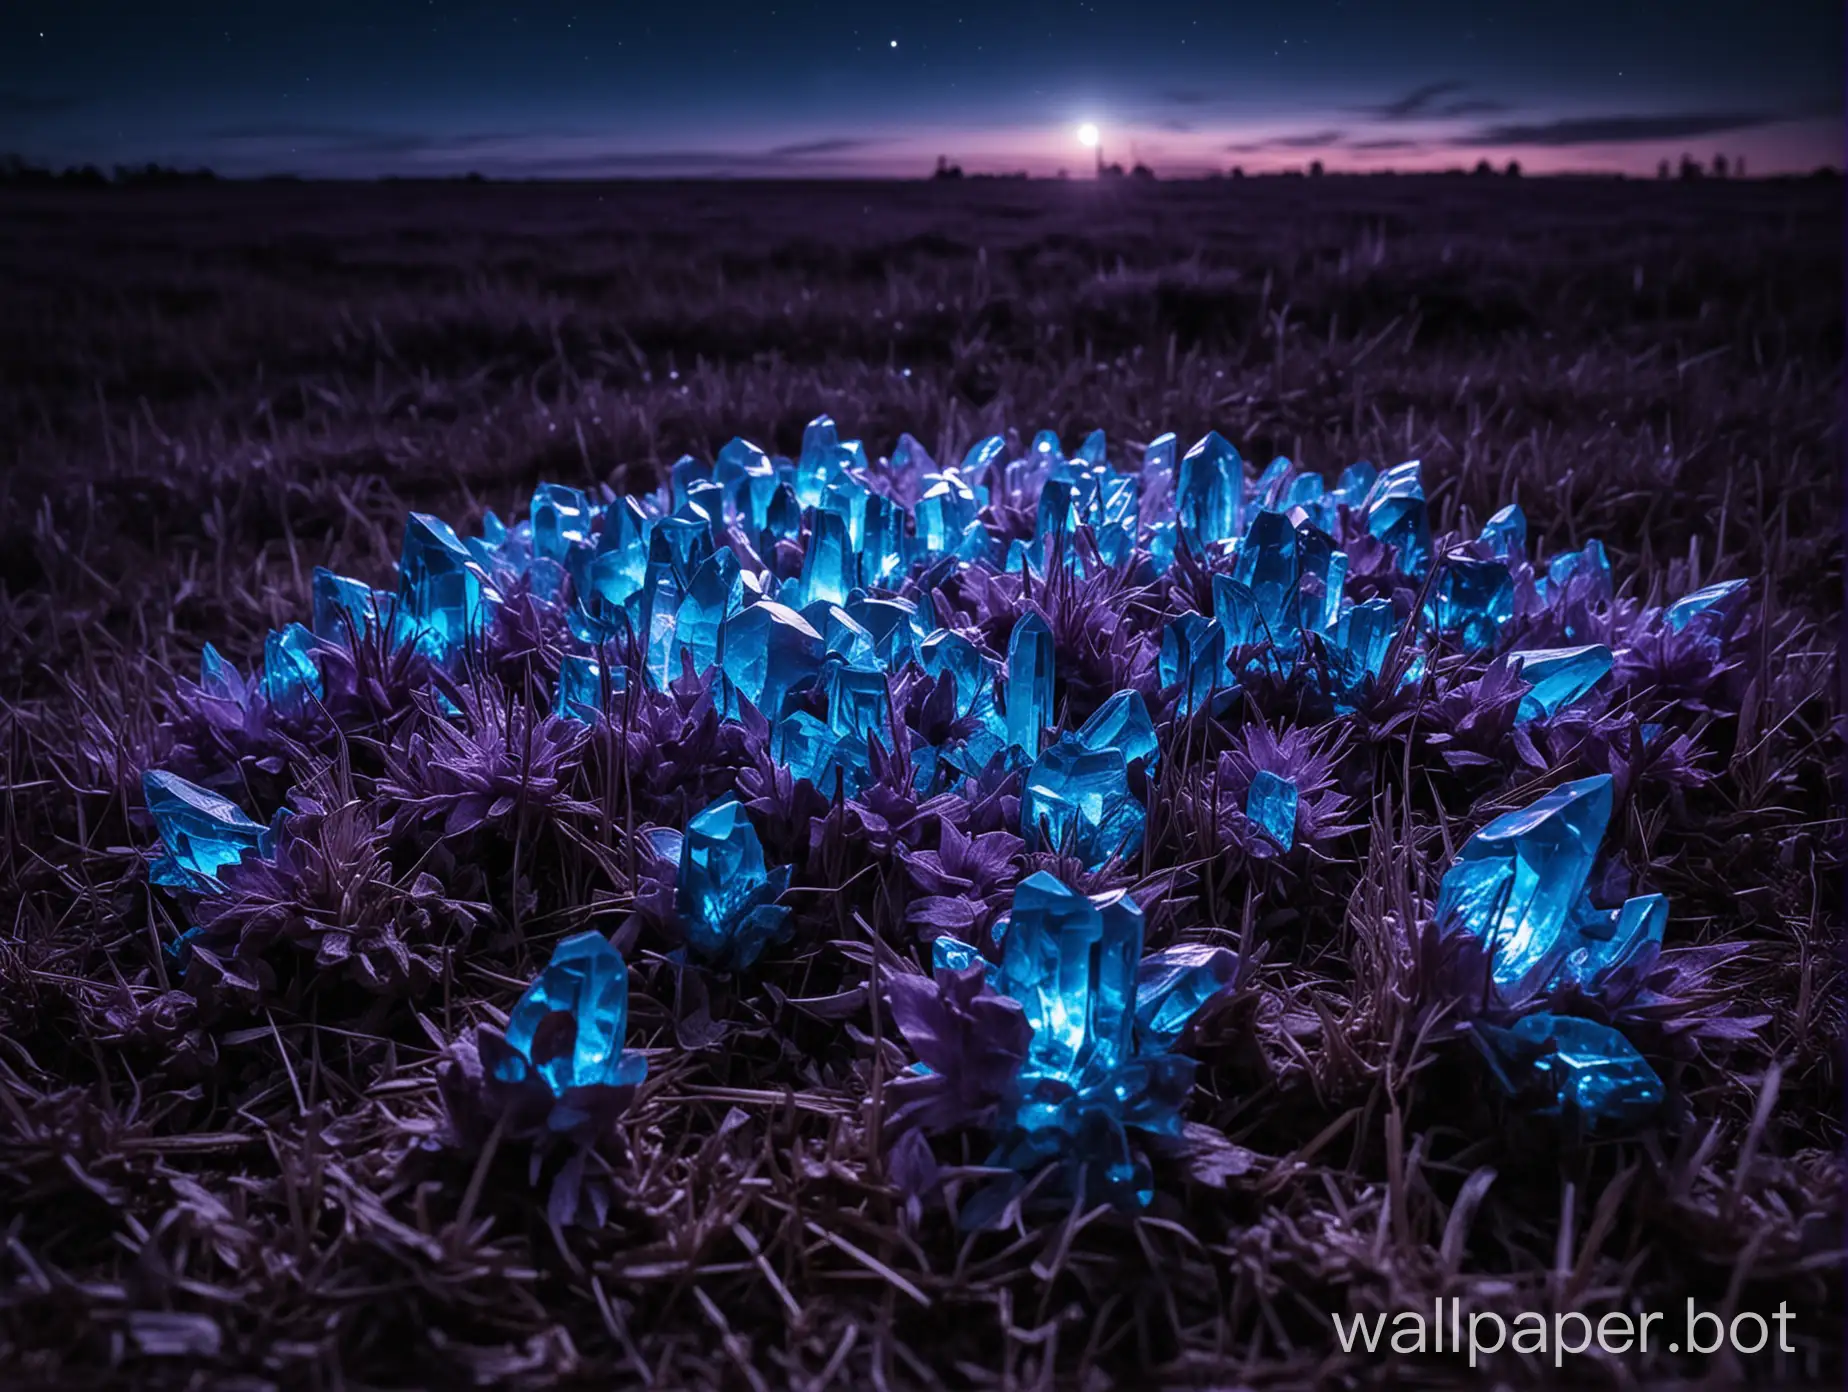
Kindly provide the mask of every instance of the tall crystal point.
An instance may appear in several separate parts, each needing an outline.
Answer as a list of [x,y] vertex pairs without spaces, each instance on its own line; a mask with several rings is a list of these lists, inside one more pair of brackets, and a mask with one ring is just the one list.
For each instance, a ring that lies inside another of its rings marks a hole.
[[1431,555],[1431,535],[1418,461],[1408,461],[1379,475],[1369,493],[1364,509],[1367,529],[1375,538],[1396,548],[1401,572],[1420,579],[1428,567]]
[[[628,1004],[628,971],[621,955],[601,934],[591,930],[560,941],[547,965],[511,1010],[505,1034],[509,1046],[559,1095],[573,1087],[634,1085],[647,1074],[644,1055],[623,1050]],[[500,1067],[510,1070],[518,1066],[508,1059]],[[502,1077],[502,1081],[517,1082],[517,1077]]]
[[1491,976],[1497,988],[1512,992],[1538,973],[1550,971],[1570,944],[1569,923],[1607,826],[1612,808],[1612,778],[1599,775],[1561,785],[1529,806],[1494,819],[1469,838],[1442,879],[1437,910],[1439,924],[1455,924],[1479,938],[1492,954]]
[[399,567],[400,593],[434,659],[442,661],[466,648],[472,636],[479,633],[485,620],[484,604],[489,594],[480,567],[448,523],[427,514],[413,512],[408,515]]
[[1210,432],[1187,451],[1180,464],[1175,496],[1176,517],[1193,545],[1198,546],[1237,535],[1243,488],[1243,462],[1235,447],[1217,432]]
[[1055,661],[1053,635],[1042,616],[1029,611],[1016,622],[1009,639],[1006,718],[1009,741],[1032,757],[1038,755],[1043,731],[1053,724]]
[[1550,718],[1591,691],[1612,669],[1614,659],[1610,649],[1601,644],[1566,648],[1519,650],[1509,654],[1509,660],[1516,673],[1532,687],[1520,701],[1518,716],[1522,719]]
[[1248,788],[1245,811],[1247,818],[1284,851],[1290,850],[1293,844],[1299,797],[1297,786],[1293,781],[1278,776],[1266,770],[1257,770]]
[[1129,787],[1124,752],[1115,748],[1089,749],[1076,737],[1067,734],[1041,754],[1028,773],[1020,803],[1021,833],[1029,849],[1041,849],[1073,855],[1092,868],[1103,864],[1115,855],[1127,859],[1141,848],[1147,815]]
[[1727,607],[1733,598],[1747,587],[1747,582],[1741,578],[1709,585],[1685,595],[1668,606],[1664,613],[1664,619],[1670,628],[1678,631],[1685,628],[1697,616]]
[[183,888],[210,894],[221,890],[216,876],[223,867],[237,864],[246,850],[269,855],[269,834],[266,828],[250,819],[241,809],[226,799],[166,771],[150,770],[143,775],[144,799],[166,853],[155,864],[151,875],[155,883],[171,888]]
[[1251,592],[1256,605],[1263,636],[1286,650],[1294,646],[1298,630],[1297,593],[1299,574],[1297,531],[1282,513],[1263,509],[1255,514],[1242,540],[1232,575]]
[[735,797],[727,795],[695,815],[685,830],[675,902],[692,950],[725,969],[740,969],[753,963],[768,943],[781,932],[790,911],[775,902],[789,883],[789,867],[767,870],[762,844],[744,809]]

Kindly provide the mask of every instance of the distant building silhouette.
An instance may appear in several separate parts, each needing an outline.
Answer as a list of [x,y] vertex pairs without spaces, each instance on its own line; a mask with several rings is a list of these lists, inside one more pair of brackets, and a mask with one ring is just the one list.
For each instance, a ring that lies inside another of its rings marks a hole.
[[962,179],[963,171],[960,165],[954,165],[949,162],[946,156],[940,155],[933,175],[933,179]]

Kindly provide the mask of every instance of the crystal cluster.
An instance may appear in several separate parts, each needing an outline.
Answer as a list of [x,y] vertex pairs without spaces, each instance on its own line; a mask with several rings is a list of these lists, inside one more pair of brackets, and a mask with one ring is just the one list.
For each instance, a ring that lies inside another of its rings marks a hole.
[[237,864],[248,851],[262,858],[271,855],[272,833],[227,799],[165,771],[153,770],[143,775],[144,798],[164,850],[149,871],[155,885],[205,894],[221,892],[217,876],[220,869]]
[[640,1053],[623,1049],[628,1010],[628,971],[622,956],[601,934],[591,931],[566,938],[558,944],[548,964],[511,1009],[504,1036],[510,1051],[493,1061],[493,1075],[499,1083],[520,1084],[530,1075],[542,1079],[553,1095],[561,1097],[573,1088],[634,1086],[646,1076],[646,1060]]
[[[1612,975],[1632,965],[1647,965],[1662,945],[1668,902],[1659,894],[1636,896],[1609,910],[1594,907],[1585,888],[1612,810],[1612,779],[1606,774],[1563,784],[1529,806],[1494,819],[1466,841],[1442,881],[1436,915],[1443,930],[1472,934],[1486,948],[1495,1003],[1510,1010],[1569,986],[1591,995]],[[1600,1025],[1567,1017],[1531,1016],[1515,1025],[1515,1040],[1535,1039],[1537,1030],[1569,1042],[1547,1076],[1581,1100],[1589,1118],[1622,1123],[1661,1097],[1661,1087],[1653,1072],[1622,1036]]]
[[[763,848],[756,830],[736,797],[726,796],[693,816],[679,842],[676,905],[692,953],[724,970],[748,967],[783,930],[790,911],[776,902],[789,883],[790,867],[767,868]],[[669,851],[673,841],[663,838],[656,849]]]
[[1170,1051],[1196,1013],[1232,979],[1237,959],[1225,949],[1185,944],[1143,957],[1144,917],[1135,900],[1122,890],[1088,897],[1042,871],[1019,882],[1000,939],[1000,961],[991,963],[973,946],[945,936],[933,944],[936,966],[957,971],[981,965],[990,989],[1019,1003],[1032,1034],[1018,1072],[1016,1102],[1002,1124],[1000,1142],[992,1161],[1027,1175],[1054,1161],[1071,1171],[1078,1191],[1148,1203],[1153,1195],[1147,1166],[1130,1149],[1129,1130],[1178,1135],[1181,1105],[1192,1088],[1194,1062]]

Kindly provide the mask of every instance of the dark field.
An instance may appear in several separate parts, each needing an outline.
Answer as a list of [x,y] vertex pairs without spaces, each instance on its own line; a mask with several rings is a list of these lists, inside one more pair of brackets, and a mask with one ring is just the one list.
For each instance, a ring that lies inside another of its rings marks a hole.
[[[1329,1314],[1418,1308],[1443,1295],[1520,1308],[1796,1310],[1795,1353],[1748,1360],[1762,1381],[1839,1379],[1842,1245],[1837,634],[1841,610],[1842,186],[1327,178],[1107,189],[1085,184],[560,187],[272,186],[0,196],[0,1382],[8,1386],[862,1386],[1469,1381],[1456,1356],[1374,1361],[1333,1351]],[[1518,499],[1543,551],[1604,540],[1620,587],[1658,603],[1716,578],[1749,577],[1764,634],[1737,707],[1711,713],[1705,785],[1611,829],[1671,904],[1670,945],[1743,944],[1721,969],[1725,993],[1767,1021],[1689,1069],[1682,1112],[1642,1141],[1556,1149],[1498,1121],[1475,1076],[1409,1029],[1398,960],[1368,935],[1394,855],[1378,820],[1332,877],[1218,900],[1217,921],[1261,966],[1209,1040],[1188,1115],[1251,1151],[1252,1168],[1218,1186],[1172,1172],[1140,1221],[1105,1212],[968,1237],[933,1207],[908,1215],[866,1122],[878,1011],[795,1004],[862,988],[865,935],[849,914],[709,1007],[730,1032],[703,1046],[659,961],[636,966],[630,1035],[652,1067],[606,1228],[559,1230],[513,1148],[479,1162],[438,1148],[433,1044],[510,1005],[561,933],[620,923],[628,890],[557,866],[486,875],[484,922],[450,977],[415,1000],[304,988],[199,1014],[164,991],[171,912],[146,886],[138,778],[205,640],[248,669],[270,628],[306,615],[314,565],[386,584],[408,507],[473,526],[485,507],[516,516],[539,480],[642,488],[684,451],[708,457],[734,434],[790,455],[820,411],[881,456],[908,430],[945,461],[991,432],[1105,429],[1120,466],[1159,432],[1223,431],[1250,461],[1282,453],[1313,469],[1421,458],[1439,531]],[[1580,1359],[1599,1382],[1699,1371],[1696,1359]],[[1551,1370],[1510,1358],[1497,1372],[1519,1382]]]

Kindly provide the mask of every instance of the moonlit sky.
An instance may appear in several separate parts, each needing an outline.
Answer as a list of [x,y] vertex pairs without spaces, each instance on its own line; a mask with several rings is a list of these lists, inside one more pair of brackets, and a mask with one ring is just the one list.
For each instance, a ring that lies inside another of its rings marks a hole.
[[1518,159],[1526,170],[1654,171],[1659,158],[1745,156],[1750,174],[1842,165],[1843,11],[1829,0],[1570,0],[1514,4],[1484,0],[1299,0],[1278,4],[1010,0],[887,7],[845,3],[476,3],[471,0],[251,0],[165,5],[11,0],[0,8],[0,150],[45,163],[208,165],[224,174],[533,176],[901,176],[927,173],[941,153],[973,172],[1088,173],[1094,157],[1076,138],[1080,123],[1096,122],[1105,158],[1175,176],[1232,168],[1427,169]]

